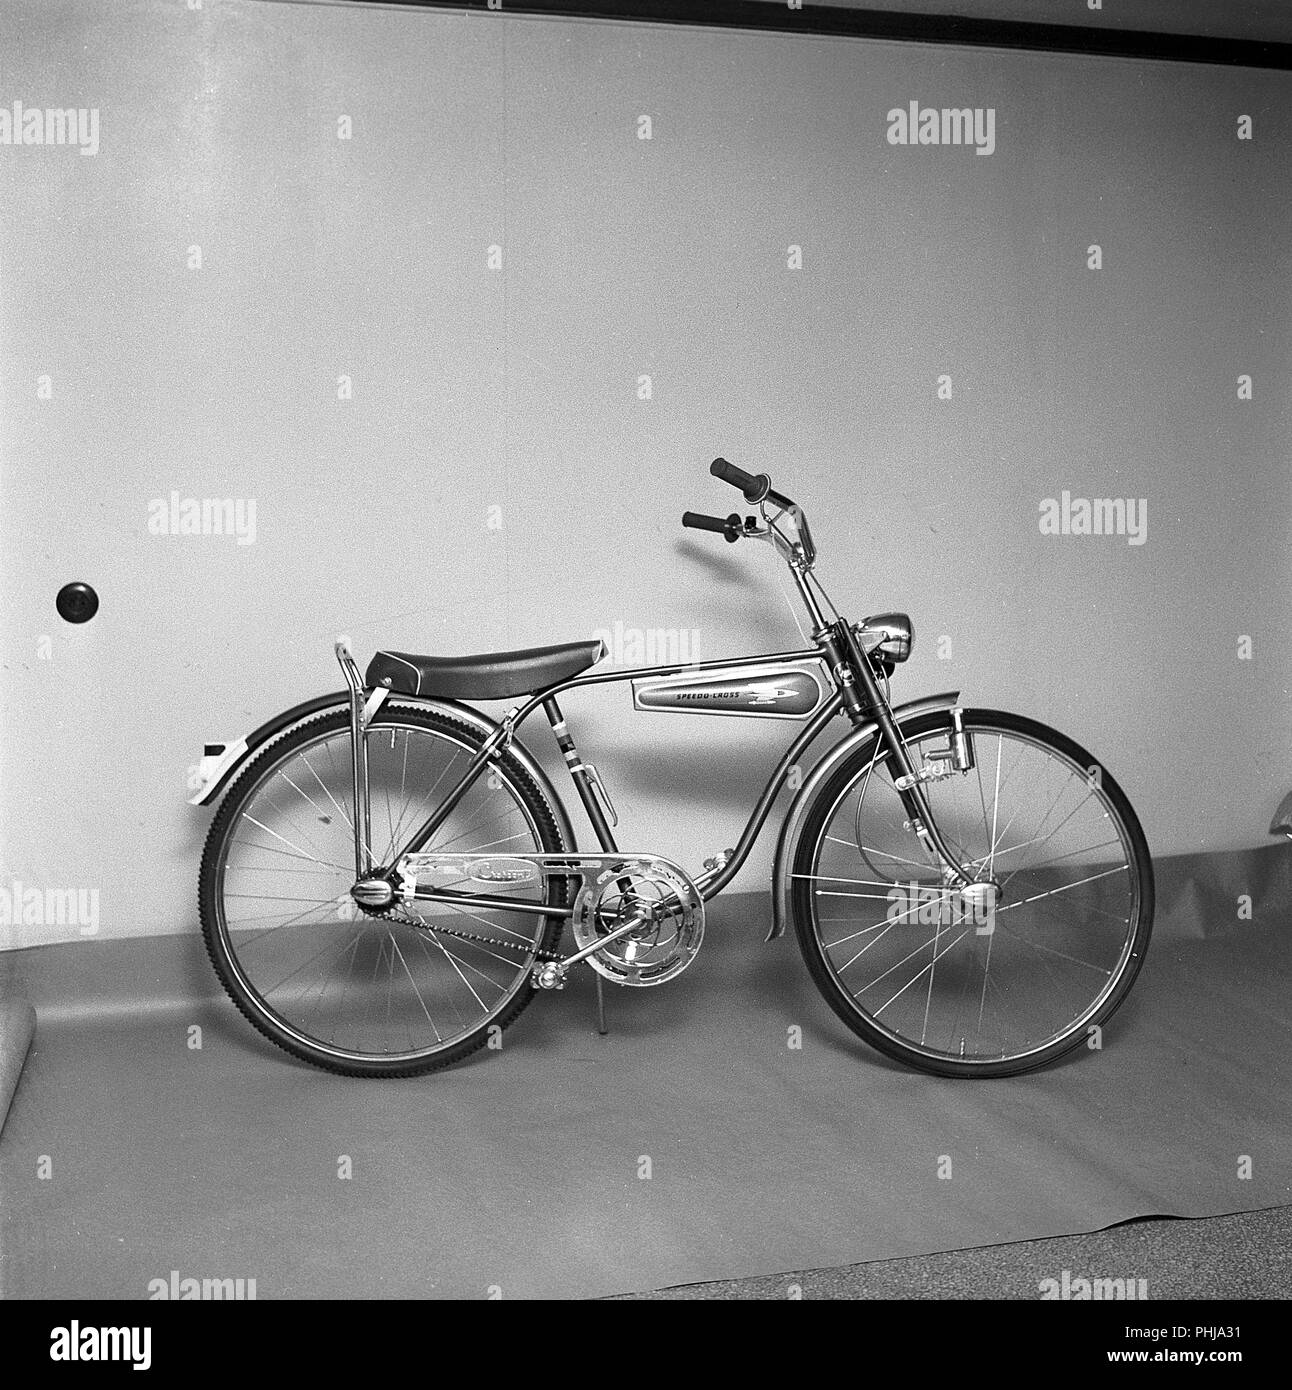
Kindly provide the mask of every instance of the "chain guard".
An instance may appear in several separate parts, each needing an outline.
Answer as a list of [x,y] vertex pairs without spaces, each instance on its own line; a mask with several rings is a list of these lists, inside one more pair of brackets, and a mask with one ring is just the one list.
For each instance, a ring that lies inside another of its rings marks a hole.
[[685,970],[697,953],[703,940],[704,904],[696,886],[680,867],[661,856],[633,854],[538,853],[513,855],[424,852],[405,856],[398,865],[403,901],[433,904],[436,889],[495,893],[503,887],[531,885],[555,876],[580,881],[572,909],[572,929],[579,951],[594,945],[637,912],[650,911],[640,928],[621,936],[585,959],[594,970],[616,983],[639,987],[661,984]]

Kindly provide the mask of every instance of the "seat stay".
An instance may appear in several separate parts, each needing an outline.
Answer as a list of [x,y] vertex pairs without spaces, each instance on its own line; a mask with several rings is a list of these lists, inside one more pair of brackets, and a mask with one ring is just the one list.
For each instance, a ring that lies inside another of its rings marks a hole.
[[385,872],[390,873],[404,856],[421,850],[447,818],[490,761],[511,742],[513,723],[510,712],[496,730],[488,736],[474,755],[458,781],[403,847],[396,850]]
[[573,741],[568,735],[553,693],[568,686],[569,681],[558,681],[547,691],[541,691],[522,707],[518,706],[508,712],[484,741],[457,782],[406,843],[394,851],[390,864],[381,872],[391,873],[403,857],[422,850],[486,767],[498,754],[509,749],[516,729],[540,704],[545,707],[555,737],[567,763],[567,767],[603,848],[614,851],[617,847],[595,793],[606,796],[593,768],[591,772],[580,762]]

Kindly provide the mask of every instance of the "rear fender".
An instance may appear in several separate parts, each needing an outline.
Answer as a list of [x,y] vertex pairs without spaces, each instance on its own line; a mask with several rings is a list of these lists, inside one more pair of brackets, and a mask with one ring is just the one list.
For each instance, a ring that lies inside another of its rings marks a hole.
[[195,795],[188,800],[190,805],[203,805],[211,802],[255,752],[272,738],[319,712],[341,705],[348,708],[349,694],[343,693],[321,696],[302,703],[277,715],[244,737],[226,742],[209,742],[204,745],[204,754],[196,767],[201,786]]
[[[198,769],[203,784],[189,804],[204,805],[211,803],[258,751],[274,738],[317,714],[335,709],[349,710],[349,692],[337,692],[304,702],[274,717],[244,737],[228,743],[208,743]],[[475,709],[453,700],[399,695],[395,696],[380,688],[369,696],[371,711],[376,695],[389,696],[390,705],[411,706],[433,710],[459,720],[486,737],[498,730],[498,723]],[[547,776],[527,748],[513,736],[508,751],[535,782],[550,805],[559,831],[568,849],[577,850],[576,838],[566,809]]]
[[[772,888],[773,920],[766,940],[770,941],[784,934],[790,915],[789,901],[792,882],[793,860],[802,826],[817,791],[847,757],[874,737],[879,727],[873,720],[854,729],[830,749],[816,764],[791,803],[780,831],[773,863]],[[899,726],[929,712],[954,708],[959,700],[960,691],[941,693],[894,707],[893,716]]]

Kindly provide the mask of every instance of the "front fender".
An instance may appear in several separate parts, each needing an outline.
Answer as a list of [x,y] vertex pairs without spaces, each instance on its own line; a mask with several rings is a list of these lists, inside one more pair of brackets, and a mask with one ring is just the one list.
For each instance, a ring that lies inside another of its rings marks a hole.
[[[847,756],[874,737],[879,727],[873,720],[854,729],[830,749],[816,764],[791,803],[780,831],[773,863],[772,882],[773,919],[766,941],[783,935],[789,919],[789,903],[793,857],[802,823],[817,790]],[[892,716],[899,725],[918,715],[954,708],[959,700],[960,691],[941,693],[894,707]]]
[[[227,744],[208,744],[198,769],[203,784],[189,804],[207,805],[225,788],[244,765],[271,739],[318,713],[336,708],[349,709],[349,693],[343,691],[306,701],[274,717],[243,738]],[[513,738],[508,751],[536,783],[551,807],[562,839],[570,850],[577,850],[577,841],[565,807],[542,768],[519,740]],[[399,695],[389,697],[390,705],[414,705],[429,708],[464,722],[486,737],[499,728],[496,722],[473,708],[453,700]]]

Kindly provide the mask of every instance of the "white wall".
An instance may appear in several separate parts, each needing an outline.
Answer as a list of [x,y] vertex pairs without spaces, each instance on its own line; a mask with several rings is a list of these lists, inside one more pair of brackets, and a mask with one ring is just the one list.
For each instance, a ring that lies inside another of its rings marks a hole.
[[[0,12],[0,105],[98,107],[100,152],[0,146],[0,453],[5,737],[0,768],[1,882],[98,890],[101,936],[194,930],[197,859],[209,814],[186,806],[186,778],[206,739],[243,733],[278,709],[339,685],[330,642],[344,630],[362,657],[378,646],[451,653],[581,638],[604,626],[696,629],[708,657],[798,644],[768,556],[679,532],[683,508],[727,512],[735,498],[704,471],[714,453],[769,472],[811,510],[826,581],[843,611],[910,610],[918,644],[896,687],[901,698],[958,685],[971,703],[1019,709],[1085,741],[1129,790],[1157,853],[1257,845],[1292,772],[1288,425],[1292,248],[1290,80],[1286,73],[619,24],[270,4],[11,0]],[[576,734],[605,772],[626,823],[622,844],[697,862],[735,839],[772,751],[745,721],[632,717],[626,689],[566,703]],[[1148,541],[1041,536],[1037,505],[1067,488],[1075,495],[1148,498]],[[910,103],[995,108],[996,151],[889,145],[886,112]],[[256,542],[149,534],[149,501],[180,495],[256,499]],[[86,627],[63,624],[52,600],[70,578],[95,584],[103,609]],[[78,933],[31,925],[8,935],[14,946]],[[763,842],[740,882],[762,884],[771,847]],[[1104,270],[1085,269],[1088,244],[1103,246]],[[1254,117],[1254,140],[1235,138],[1240,113]]]

